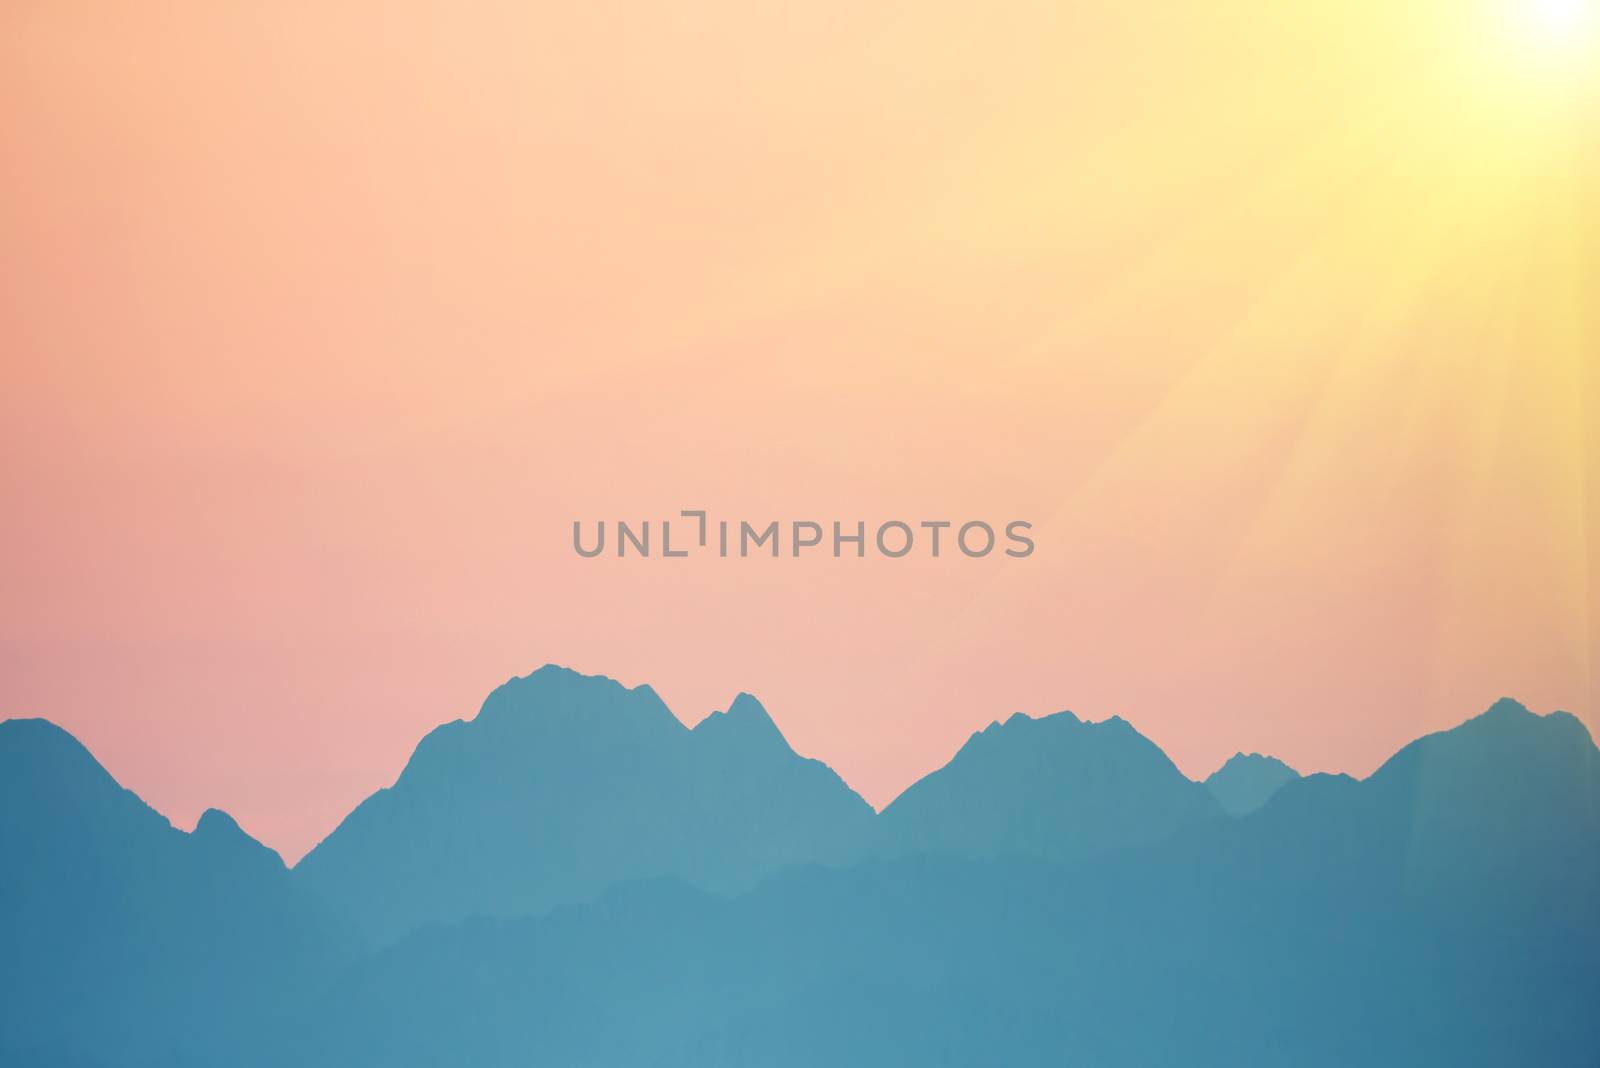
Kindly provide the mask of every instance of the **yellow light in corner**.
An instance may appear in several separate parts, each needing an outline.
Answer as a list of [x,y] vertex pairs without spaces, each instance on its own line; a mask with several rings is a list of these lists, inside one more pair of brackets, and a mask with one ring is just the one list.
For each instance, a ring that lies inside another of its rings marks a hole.
[[1543,32],[1559,37],[1564,37],[1581,30],[1589,15],[1587,0],[1532,0],[1531,7],[1534,20]]
[[1547,47],[1567,50],[1577,47],[1587,35],[1594,18],[1594,0],[1525,0],[1525,18],[1528,31]]
[[1538,100],[1542,108],[1557,102],[1564,108],[1575,103],[1586,110],[1596,82],[1596,47],[1600,22],[1600,0],[1494,0],[1490,9],[1498,12],[1486,43],[1509,72],[1515,72],[1520,91],[1503,81],[1491,85],[1492,79],[1477,78],[1485,92],[1507,95],[1501,104],[1514,111]]

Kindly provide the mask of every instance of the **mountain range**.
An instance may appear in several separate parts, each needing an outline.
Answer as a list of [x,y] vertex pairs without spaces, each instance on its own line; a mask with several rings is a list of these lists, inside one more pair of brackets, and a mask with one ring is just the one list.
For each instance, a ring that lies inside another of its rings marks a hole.
[[186,835],[123,788],[69,734],[40,719],[0,724],[0,1063],[33,1065],[818,1064],[1594,1064],[1600,1038],[1600,753],[1578,719],[1502,701],[1456,728],[1413,741],[1368,778],[1298,774],[1271,758],[1238,756],[1197,784],[1125,721],[1016,716],[974,734],[953,758],[877,814],[827,766],[796,755],[759,702],[745,693],[689,730],[650,691],[549,666],[494,690],[474,720],[447,724],[425,736],[394,785],[370,796],[292,870],[216,809]]
[[719,893],[747,889],[765,875],[800,862],[851,860],[861,855],[873,826],[873,810],[824,764],[796,756],[760,703],[746,693],[688,730],[647,685],[630,690],[611,680],[549,666],[494,690],[474,720],[440,726],[422,740],[394,786],[371,795],[297,865],[296,877],[342,911],[380,942],[423,924],[483,915],[517,915],[590,898],[611,884],[639,878],[675,877]]

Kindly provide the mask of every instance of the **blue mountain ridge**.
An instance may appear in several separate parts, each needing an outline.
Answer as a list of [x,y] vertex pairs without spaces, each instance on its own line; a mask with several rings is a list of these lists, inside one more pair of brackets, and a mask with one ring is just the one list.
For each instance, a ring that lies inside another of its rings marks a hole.
[[689,730],[649,690],[549,667],[496,689],[475,718],[431,731],[393,786],[368,798],[293,871],[216,809],[186,835],[124,789],[67,733],[39,719],[0,722],[0,1063],[106,1065],[743,1064],[1594,1064],[1600,1020],[1600,753],[1579,720],[1502,700],[1481,716],[1409,744],[1366,780],[1324,775],[1288,779],[1239,817],[1124,721],[1015,716],[980,733],[877,816],[825,765],[796,756],[758,701],[746,694]]

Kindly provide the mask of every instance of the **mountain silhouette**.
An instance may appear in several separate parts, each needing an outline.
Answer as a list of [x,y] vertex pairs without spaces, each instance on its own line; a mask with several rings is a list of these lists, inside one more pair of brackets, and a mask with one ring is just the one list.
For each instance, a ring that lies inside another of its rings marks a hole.
[[354,956],[358,943],[317,904],[293,885],[277,854],[248,837],[226,813],[209,811],[193,834],[185,834],[123,787],[67,732],[43,719],[0,721],[0,851],[7,875],[0,882],[0,993],[0,1063],[131,1062],[142,1049],[160,1046],[169,1056],[186,1046],[206,1047],[291,988]]
[[202,814],[191,836],[192,846],[208,857],[214,867],[246,878],[273,879],[286,870],[279,854],[248,835],[228,813],[211,807]]
[[[1590,1067],[1600,1039],[1600,752],[1579,720],[1502,700],[1480,716],[1407,745],[1364,781],[1334,774],[1289,778],[1254,808],[1230,818],[1210,785],[1191,782],[1126,722],[1019,716],[986,729],[877,817],[824,766],[795,756],[759,702],[745,694],[689,731],[648,690],[549,668],[495,690],[473,722],[448,724],[425,737],[395,786],[366,800],[317,850],[323,860],[293,871],[216,809],[185,835],[121,786],[69,734],[40,720],[0,723],[0,1064],[373,1066],[570,1064],[671,1066],[964,1064],[1502,1066]],[[324,895],[367,920],[382,945],[358,941],[320,906]]]
[[824,764],[796,756],[759,702],[745,693],[690,731],[647,685],[630,690],[610,679],[549,666],[495,689],[473,721],[448,723],[425,736],[394,785],[369,797],[295,868],[295,878],[344,910],[373,938],[388,939],[424,923],[533,912],[593,897],[610,885],[634,879],[674,877],[717,892],[735,892],[790,864],[849,861],[860,853],[872,826],[873,810]]
[[1165,839],[1186,825],[1220,817],[1221,808],[1205,787],[1186,778],[1159,748],[1119,717],[1093,724],[1065,712],[1037,719],[1019,713],[972,735],[948,764],[913,784],[881,813],[878,840],[882,857],[926,853],[975,858],[1011,856],[1070,862]]
[[1285,783],[1300,777],[1297,771],[1276,758],[1255,753],[1245,754],[1241,752],[1232,757],[1220,768],[1205,779],[1204,783],[1225,811],[1231,816],[1241,816],[1257,810]]
[[1512,908],[1584,910],[1600,899],[1600,753],[1582,722],[1562,711],[1538,716],[1514,700],[1502,699],[1485,712],[1450,730],[1430,734],[1405,746],[1363,782],[1321,775],[1286,784],[1261,812],[1267,826],[1280,835],[1293,833],[1320,848],[1320,865],[1346,860],[1360,869],[1384,873],[1409,895],[1470,894]]
[[[1185,819],[1162,838],[1064,863],[1017,858],[1025,849],[923,851],[903,859],[787,871],[727,902],[674,883],[636,883],[543,916],[484,920],[418,932],[344,977],[330,998],[293,1017],[263,1063],[378,1065],[558,1063],[628,1065],[998,1064],[1195,1065],[1591,1065],[1600,1034],[1600,920],[1594,913],[1596,884],[1581,863],[1562,886],[1516,869],[1526,836],[1571,856],[1590,848],[1596,748],[1576,720],[1498,705],[1490,714],[1406,747],[1369,780],[1320,775],[1290,782],[1247,817]],[[992,782],[990,768],[1029,771],[1021,753],[1034,738],[1016,731],[991,753],[964,753],[938,776],[963,767],[952,783]],[[1487,820],[1498,825],[1474,866],[1413,866]],[[1005,803],[1055,810],[1060,789],[1039,772],[1014,778]],[[1044,720],[1019,727],[1074,733],[1089,725]],[[1486,773],[1502,784],[1459,808]],[[1496,894],[1484,895],[1483,872],[1509,875]]]

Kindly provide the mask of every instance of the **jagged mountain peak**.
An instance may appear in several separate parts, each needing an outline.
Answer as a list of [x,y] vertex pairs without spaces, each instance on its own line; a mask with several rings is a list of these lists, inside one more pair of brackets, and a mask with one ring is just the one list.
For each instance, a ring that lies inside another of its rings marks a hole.
[[790,750],[785,737],[761,702],[749,693],[740,692],[724,711],[714,711],[695,726],[693,733],[700,738],[739,738],[758,742],[777,743]]
[[788,864],[816,862],[850,854],[865,837],[873,810],[825,765],[797,757],[758,700],[745,693],[689,731],[649,686],[629,688],[609,678],[548,666],[497,687],[474,720],[447,723],[425,736],[394,786],[370,796],[296,867],[297,877],[347,908],[375,938],[388,938],[429,920],[525,912],[589,898],[612,884],[638,878],[673,877],[713,890],[736,890]]
[[226,857],[240,863],[259,864],[282,871],[285,867],[279,854],[246,832],[230,814],[218,808],[208,808],[203,812],[191,834],[191,840],[200,847],[219,857]]
[[1500,697],[1481,715],[1495,717],[1524,717],[1536,715],[1518,700],[1510,697]]
[[1068,861],[1161,839],[1179,827],[1218,814],[1218,804],[1203,787],[1186,779],[1161,749],[1119,716],[1096,722],[1063,712],[1035,718],[1020,713],[973,735],[948,764],[913,784],[883,811],[880,837],[888,854],[945,853],[968,856],[1009,855]]
[[1542,738],[1548,744],[1577,746],[1580,750],[1594,746],[1593,738],[1584,722],[1567,711],[1556,710],[1541,714],[1533,711],[1521,702],[1509,697],[1501,697],[1482,713],[1453,728],[1417,739],[1419,743],[1443,735],[1494,737],[1502,740]]
[[[1018,712],[971,735],[946,766],[923,781],[953,769],[964,768],[976,762],[1000,759],[1032,766],[1070,755],[1072,759],[1097,761],[1110,758],[1156,765],[1181,778],[1181,774],[1162,749],[1118,714],[1099,721],[1081,718],[1069,710],[1038,716]],[[908,793],[920,784],[913,784]]]
[[1585,765],[1600,757],[1586,726],[1574,716],[1561,711],[1540,715],[1512,698],[1501,698],[1480,714],[1451,728],[1423,735],[1400,749],[1371,776],[1370,781],[1377,783],[1412,777],[1425,765],[1434,779],[1450,768],[1459,776],[1490,769],[1496,761],[1513,754],[1532,760],[1550,760],[1562,765],[1575,761]]
[[223,810],[212,807],[205,810],[200,817],[192,834],[198,837],[224,838],[249,837],[230,814]]
[[1248,754],[1239,751],[1203,781],[1206,787],[1230,815],[1243,816],[1259,808],[1287,783],[1301,777],[1297,771],[1277,758],[1253,752]]
[[590,750],[674,745],[689,733],[650,685],[627,687],[611,677],[585,674],[550,663],[527,675],[514,677],[494,689],[484,700],[475,718],[451,720],[428,732],[417,745],[395,785],[424,782],[443,783],[476,769],[472,774],[485,775],[495,768],[512,775],[555,749]]
[[547,664],[526,675],[513,677],[492,691],[483,703],[474,722],[491,723],[499,717],[533,713],[550,720],[578,715],[597,718],[609,715],[630,715],[637,718],[678,722],[654,689],[646,683],[631,688],[608,676],[584,674],[572,669],[553,664]]
[[1035,716],[1025,712],[1014,712],[1003,720],[994,720],[982,729],[971,734],[957,756],[971,746],[1004,745],[1021,744],[1024,738],[1050,734],[1057,734],[1092,725],[1089,721],[1082,720],[1070,711],[1064,711]]

